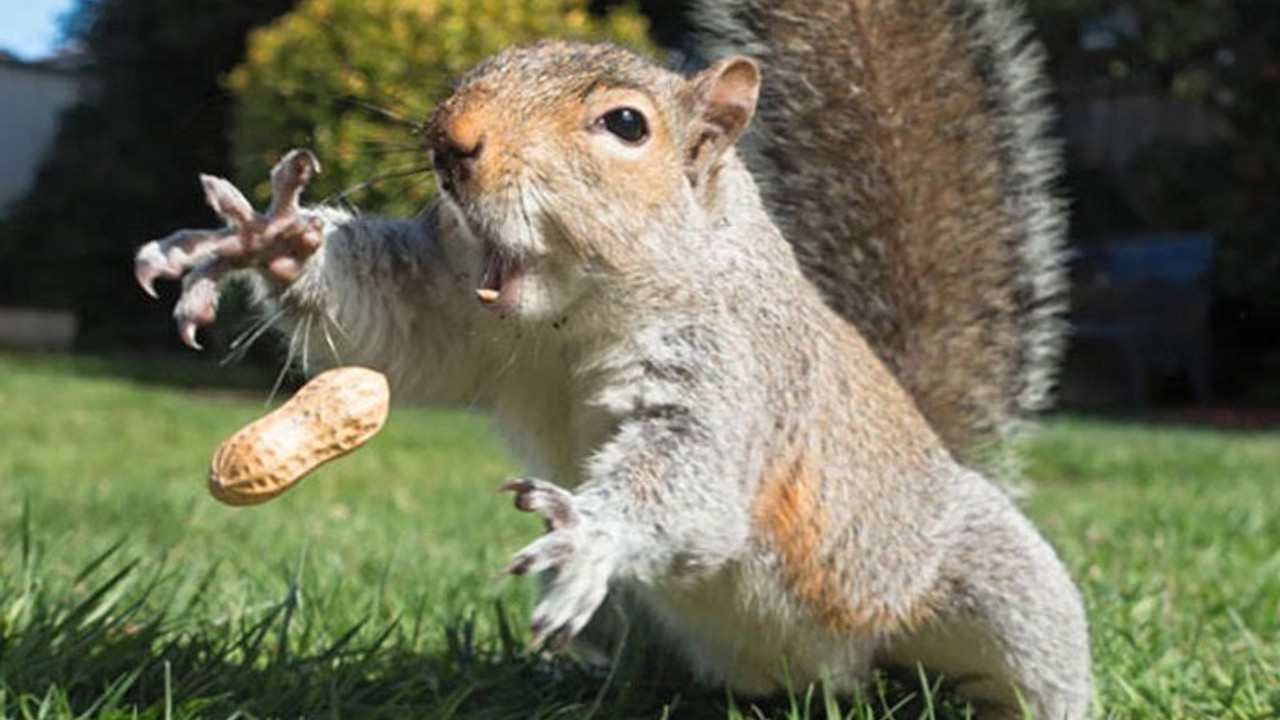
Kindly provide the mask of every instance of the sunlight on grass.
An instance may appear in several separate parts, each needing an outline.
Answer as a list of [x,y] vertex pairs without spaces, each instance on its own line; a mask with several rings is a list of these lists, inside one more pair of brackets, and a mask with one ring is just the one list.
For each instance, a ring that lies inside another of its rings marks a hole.
[[[467,413],[396,408],[385,430],[364,449],[324,468],[278,500],[253,508],[224,508],[207,495],[203,480],[211,452],[222,438],[262,412],[270,380],[242,373],[230,390],[205,387],[221,370],[192,361],[140,360],[124,376],[111,370],[132,359],[0,356],[0,603],[0,712],[6,717],[342,717],[525,718],[572,717],[888,717],[885,708],[901,705],[894,718],[961,717],[963,711],[935,701],[930,683],[884,679],[862,699],[834,698],[818,687],[758,707],[625,668],[607,684],[604,673],[563,660],[548,662],[522,654],[532,583],[493,578],[510,553],[541,531],[536,519],[513,512],[494,490],[516,467],[488,433],[486,420]],[[1275,717],[1280,698],[1280,432],[1227,433],[1062,419],[1049,423],[1030,446],[1028,469],[1036,484],[1027,506],[1080,580],[1092,617],[1100,716],[1119,718]]]
[[1276,717],[1280,704],[1280,431],[1223,432],[1179,427],[1143,427],[1063,419],[1048,426],[1030,449],[1030,470],[1040,485],[1030,504],[1033,515],[1058,546],[1082,586],[1092,617],[1096,680],[1107,717],[1172,718],[1195,717]]

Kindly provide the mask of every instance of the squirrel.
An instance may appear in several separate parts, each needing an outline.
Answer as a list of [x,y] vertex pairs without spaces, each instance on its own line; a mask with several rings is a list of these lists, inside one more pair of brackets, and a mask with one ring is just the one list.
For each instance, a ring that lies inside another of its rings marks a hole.
[[1044,400],[1054,353],[1060,207],[1052,195],[1053,151],[1043,138],[1038,56],[1016,11],[1001,0],[914,1],[706,0],[699,10],[713,64],[687,78],[613,45],[547,42],[505,50],[468,72],[422,126],[441,192],[423,216],[399,220],[298,203],[319,162],[309,151],[293,150],[272,170],[272,205],[262,214],[227,180],[202,175],[206,197],[227,228],[180,231],[139,249],[134,273],[150,293],[157,277],[183,280],[175,315],[184,341],[215,319],[219,287],[232,275],[248,277],[258,301],[301,356],[382,368],[398,396],[487,407],[531,476],[504,484],[520,510],[541,514],[548,532],[516,553],[506,570],[545,578],[532,618],[532,646],[557,649],[582,633],[609,595],[636,597],[666,639],[701,677],[748,696],[824,680],[839,690],[857,689],[876,665],[917,665],[954,679],[982,717],[1088,718],[1091,713],[1090,651],[1083,601],[1056,553],[997,484],[969,464],[1027,408]]

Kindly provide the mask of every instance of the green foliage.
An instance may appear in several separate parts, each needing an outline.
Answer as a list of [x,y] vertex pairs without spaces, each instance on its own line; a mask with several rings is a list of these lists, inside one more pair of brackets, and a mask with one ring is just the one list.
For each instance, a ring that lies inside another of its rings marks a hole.
[[1043,21],[1073,25],[1097,19],[1118,11],[1131,14],[1138,22],[1141,35],[1137,38],[1121,38],[1122,42],[1131,42],[1128,59],[1142,65],[1172,68],[1204,60],[1206,51],[1210,53],[1233,36],[1247,29],[1240,28],[1240,19],[1248,14],[1246,3],[1217,0],[1172,1],[1168,0],[1141,0],[1120,4],[1107,0],[1028,0],[1029,8]]
[[233,140],[239,178],[267,194],[267,171],[283,151],[295,145],[315,149],[325,169],[313,188],[317,198],[338,193],[359,205],[381,213],[406,215],[421,209],[434,190],[426,171],[430,161],[413,132],[433,104],[447,94],[450,80],[480,60],[510,45],[546,38],[595,40],[610,39],[635,48],[646,48],[646,23],[634,8],[619,8],[600,20],[588,14],[586,0],[304,0],[294,11],[251,33],[246,59],[226,80],[238,100]]

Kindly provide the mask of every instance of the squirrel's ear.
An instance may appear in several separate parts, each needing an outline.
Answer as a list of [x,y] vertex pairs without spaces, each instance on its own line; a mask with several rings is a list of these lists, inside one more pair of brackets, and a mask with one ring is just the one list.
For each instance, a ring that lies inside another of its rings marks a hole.
[[745,57],[738,56],[721,60],[692,78],[686,89],[688,102],[694,113],[694,130],[689,137],[686,152],[686,171],[690,180],[695,186],[701,183],[707,172],[726,151],[733,146],[742,134],[754,113],[760,86],[760,72],[755,62]]

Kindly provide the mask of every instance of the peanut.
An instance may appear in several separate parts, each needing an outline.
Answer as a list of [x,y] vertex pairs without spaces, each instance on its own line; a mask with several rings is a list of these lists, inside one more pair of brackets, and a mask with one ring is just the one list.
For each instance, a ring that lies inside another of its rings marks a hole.
[[288,401],[269,414],[245,426],[222,443],[212,459],[208,479],[209,490],[215,498],[227,504],[239,506],[261,503],[278,496],[320,465],[355,450],[374,436],[384,424],[389,410],[389,388],[385,377],[379,372],[363,367],[348,366],[329,370],[314,377]]

